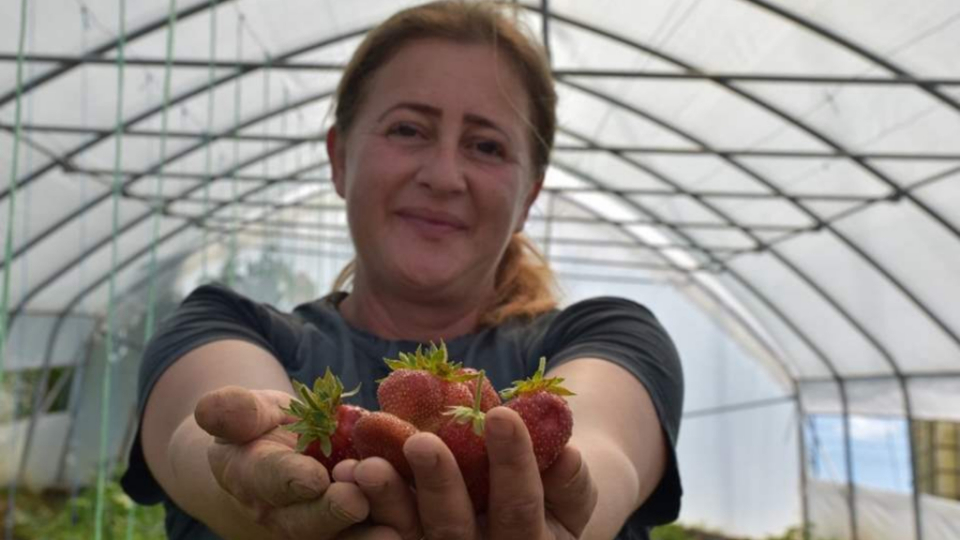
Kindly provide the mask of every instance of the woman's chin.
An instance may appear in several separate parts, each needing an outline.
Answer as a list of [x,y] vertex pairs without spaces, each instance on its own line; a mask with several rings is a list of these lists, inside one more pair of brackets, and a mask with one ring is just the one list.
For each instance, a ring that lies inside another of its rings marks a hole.
[[401,283],[413,292],[420,294],[450,294],[458,290],[471,287],[468,277],[471,273],[468,268],[463,268],[459,265],[447,263],[424,264],[422,260],[413,264],[405,265],[398,274]]

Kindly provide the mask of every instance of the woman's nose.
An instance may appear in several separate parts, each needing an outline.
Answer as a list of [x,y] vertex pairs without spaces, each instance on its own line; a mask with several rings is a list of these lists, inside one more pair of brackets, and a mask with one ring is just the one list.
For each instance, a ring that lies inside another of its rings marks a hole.
[[454,143],[438,142],[434,148],[434,152],[429,152],[425,157],[425,161],[418,172],[416,180],[422,186],[439,195],[449,195],[461,193],[466,189],[465,171],[462,166],[458,145]]

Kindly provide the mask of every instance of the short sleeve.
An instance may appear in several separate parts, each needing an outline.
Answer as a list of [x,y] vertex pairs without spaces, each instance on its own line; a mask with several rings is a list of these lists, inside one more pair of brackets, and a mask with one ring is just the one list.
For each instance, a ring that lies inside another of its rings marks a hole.
[[683,375],[678,352],[667,332],[650,310],[635,302],[623,298],[603,297],[579,302],[563,310],[549,325],[543,339],[542,354],[548,358],[551,367],[579,358],[600,358],[617,364],[635,376],[648,392],[669,445],[669,462],[661,482],[641,508],[631,517],[625,530],[671,522],[678,517],[682,492],[675,450],[681,420],[683,397]]
[[[283,330],[270,309],[246,298],[221,285],[205,285],[192,292],[168,319],[163,321],[144,351],[138,377],[137,409],[138,419],[142,419],[146,403],[152,389],[165,370],[190,351],[209,343],[225,339],[241,339],[263,348],[278,358],[282,357],[273,344],[278,342],[275,336]],[[163,492],[147,467],[142,450],[139,429],[129,454],[128,468],[120,482],[128,495],[140,504],[155,504],[163,500]]]

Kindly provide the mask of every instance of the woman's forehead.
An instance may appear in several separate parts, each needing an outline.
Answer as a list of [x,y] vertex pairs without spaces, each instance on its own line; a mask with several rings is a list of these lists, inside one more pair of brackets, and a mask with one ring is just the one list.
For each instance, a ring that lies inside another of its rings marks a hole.
[[519,122],[523,126],[529,114],[529,99],[527,91],[507,57],[492,46],[481,44],[463,44],[441,39],[421,39],[405,45],[373,75],[366,102],[375,110],[371,111],[376,117],[400,103],[419,103],[436,109],[442,114],[471,115],[490,119],[499,123]]

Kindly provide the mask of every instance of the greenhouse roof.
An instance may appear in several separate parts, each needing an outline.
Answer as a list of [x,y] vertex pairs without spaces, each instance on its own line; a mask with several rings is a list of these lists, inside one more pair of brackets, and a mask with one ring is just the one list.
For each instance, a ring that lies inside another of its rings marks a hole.
[[[560,130],[545,185],[527,228],[563,279],[614,283],[659,283],[679,289],[716,317],[806,410],[960,420],[960,138],[960,5],[955,0],[834,2],[821,0],[609,1],[546,0],[518,3],[518,15],[546,46],[558,82]],[[31,17],[21,17],[21,2],[0,2],[0,225],[12,242],[2,268],[9,283],[10,336],[20,320],[35,321],[30,343],[48,344],[42,354],[6,354],[5,370],[70,362],[72,347],[56,345],[103,318],[111,299],[142,286],[151,260],[168,261],[214,251],[236,237],[244,246],[263,246],[282,236],[290,251],[346,260],[352,252],[342,202],[332,190],[323,140],[330,121],[331,98],[346,60],[368,29],[411,1],[232,0],[163,2],[128,2],[122,29],[116,0],[78,0],[74,2],[30,2]]]

